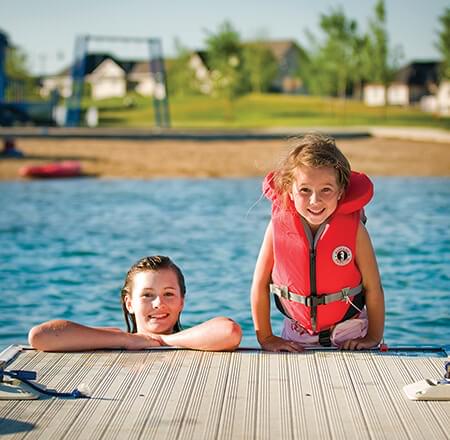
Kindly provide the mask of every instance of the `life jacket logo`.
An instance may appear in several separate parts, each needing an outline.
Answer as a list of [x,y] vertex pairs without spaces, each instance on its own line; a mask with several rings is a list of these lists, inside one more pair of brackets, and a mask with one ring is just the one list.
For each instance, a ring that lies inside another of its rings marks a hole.
[[348,247],[344,246],[340,246],[333,250],[332,256],[334,263],[339,266],[344,266],[350,263],[352,259],[352,253],[350,249]]

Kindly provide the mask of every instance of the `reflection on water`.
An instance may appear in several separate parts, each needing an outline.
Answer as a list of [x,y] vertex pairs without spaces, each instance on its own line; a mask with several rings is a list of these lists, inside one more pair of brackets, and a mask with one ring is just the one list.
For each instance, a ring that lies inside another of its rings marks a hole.
[[[159,253],[171,256],[183,269],[187,281],[188,295],[182,321],[186,327],[219,314],[229,316],[238,321],[244,329],[244,345],[256,345],[251,322],[249,296],[252,272],[270,210],[269,203],[263,199],[253,206],[260,196],[260,179],[213,180],[100,181],[85,179],[77,180],[1,183],[0,253],[2,297],[0,308],[0,347],[25,341],[29,327],[44,320],[61,317],[93,325],[123,326],[118,297],[126,269],[141,256]],[[450,275],[450,179],[377,178],[375,199],[367,209],[369,230],[376,249],[387,300],[386,341],[392,344],[448,344]],[[282,317],[273,311],[275,329],[279,329]]]

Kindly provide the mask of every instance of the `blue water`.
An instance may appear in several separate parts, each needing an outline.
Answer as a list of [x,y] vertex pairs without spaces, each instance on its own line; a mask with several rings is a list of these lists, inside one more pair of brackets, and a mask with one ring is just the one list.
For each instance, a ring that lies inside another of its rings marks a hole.
[[[268,201],[262,200],[255,204],[260,195],[260,179],[236,179],[131,181],[82,179],[77,180],[0,183],[0,281],[3,299],[0,303],[0,349],[12,343],[25,343],[28,329],[35,324],[52,318],[65,318],[91,325],[123,326],[118,294],[127,268],[142,256],[159,253],[171,256],[185,272],[188,291],[181,324],[189,326],[219,314],[234,318],[244,329],[244,346],[256,346],[250,312],[249,293],[253,269],[270,210]],[[385,338],[389,344],[449,344],[450,308],[450,178],[376,178],[376,196],[367,209],[368,226],[376,251],[385,290],[387,310]],[[281,316],[273,311],[273,323],[276,331],[280,330]]]

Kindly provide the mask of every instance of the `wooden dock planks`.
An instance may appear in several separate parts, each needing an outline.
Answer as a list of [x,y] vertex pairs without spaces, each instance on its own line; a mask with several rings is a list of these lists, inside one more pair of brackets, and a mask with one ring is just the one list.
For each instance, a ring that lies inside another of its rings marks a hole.
[[0,401],[0,439],[50,439],[260,439],[450,439],[450,402],[420,402],[408,400],[402,391],[403,385],[426,378],[438,378],[442,376],[444,364],[449,358],[434,357],[393,356],[388,353],[325,351],[310,351],[300,354],[263,352],[256,350],[243,350],[232,353],[216,353],[182,350],[160,350],[135,352],[105,351],[78,353],[46,353],[25,349],[9,362],[8,368],[37,370],[39,383],[59,391],[71,391],[84,381],[93,391],[92,399],[65,399],[44,397],[30,401]]

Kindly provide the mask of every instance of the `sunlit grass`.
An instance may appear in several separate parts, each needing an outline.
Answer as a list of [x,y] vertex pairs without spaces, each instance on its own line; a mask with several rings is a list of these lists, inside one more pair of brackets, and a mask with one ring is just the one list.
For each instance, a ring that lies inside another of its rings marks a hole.
[[[341,126],[349,127],[360,126],[407,126],[436,127],[450,129],[450,119],[437,117],[421,111],[415,107],[367,107],[361,101],[305,96],[273,94],[249,94],[233,102],[231,110],[226,100],[204,96],[170,97],[169,104],[172,127],[182,129],[242,129],[288,127]],[[93,105],[99,109],[100,126],[111,127],[154,127],[154,112],[152,98],[133,94],[124,99],[119,98],[96,101],[85,100],[82,104],[86,107]]]

